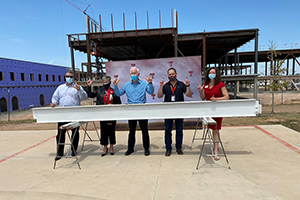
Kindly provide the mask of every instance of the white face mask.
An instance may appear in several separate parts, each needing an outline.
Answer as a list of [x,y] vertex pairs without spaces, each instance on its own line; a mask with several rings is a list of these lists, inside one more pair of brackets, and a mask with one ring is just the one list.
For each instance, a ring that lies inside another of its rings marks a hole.
[[66,78],[66,82],[70,84],[73,82],[73,78],[68,78],[70,77]]
[[210,74],[208,75],[209,79],[213,80],[214,78],[215,80],[216,74]]

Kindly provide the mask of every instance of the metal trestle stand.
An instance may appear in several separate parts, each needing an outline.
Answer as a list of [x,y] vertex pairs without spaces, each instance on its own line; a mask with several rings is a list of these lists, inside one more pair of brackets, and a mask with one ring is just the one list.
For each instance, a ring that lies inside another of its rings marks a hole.
[[[225,156],[226,161],[229,169],[231,169],[227,157],[223,144],[221,140],[219,132],[217,129],[217,124],[215,120],[214,120],[210,117],[204,117],[206,118],[202,118],[202,122],[204,126],[202,138],[200,139],[203,139],[203,142],[200,154],[196,168],[196,170],[198,170],[199,164],[202,156],[209,156],[213,157],[216,156],[213,151],[214,143],[220,143],[223,154],[218,154],[218,156]],[[218,137],[218,141],[214,141],[213,139],[213,135],[211,129],[209,129],[209,125],[211,125],[215,126]],[[209,142],[211,150],[211,154],[203,154],[204,147],[206,142]],[[193,145],[194,140],[199,138],[194,137],[196,136],[197,126],[196,128],[192,142]],[[198,123],[199,121],[200,119],[198,119]],[[192,149],[192,146],[191,147]]]
[[[65,145],[63,146],[69,145],[69,148],[67,152],[66,156],[61,156],[67,158],[72,157],[74,156],[70,156],[69,157],[71,148],[75,155],[76,161],[78,165],[78,167],[81,171],[81,169],[77,155],[77,154],[73,145],[73,141],[75,136],[77,132],[77,129],[75,133],[71,138],[69,131],[71,129],[75,129],[73,128],[79,129],[81,125],[85,124],[87,122],[72,122],[67,124],[66,124],[59,127],[61,133],[63,131],[61,130],[66,130],[66,133],[68,137],[70,143],[57,143],[57,152],[58,150],[60,145]],[[57,160],[55,159],[54,163],[54,167],[53,167],[55,170]],[[57,141],[60,141],[61,137],[62,134],[59,135],[59,140]]]
[[[84,144],[87,140],[88,141],[92,142],[95,141],[99,141],[100,143],[100,135],[98,131],[94,121],[93,122],[94,128],[96,132],[98,139],[99,140],[93,140],[90,136],[87,131],[88,124],[87,122],[85,128],[82,126],[81,126],[84,132],[84,136],[82,145],[81,149],[83,152]],[[100,144],[100,149],[102,149],[102,147]],[[88,139],[85,138],[88,137]]]

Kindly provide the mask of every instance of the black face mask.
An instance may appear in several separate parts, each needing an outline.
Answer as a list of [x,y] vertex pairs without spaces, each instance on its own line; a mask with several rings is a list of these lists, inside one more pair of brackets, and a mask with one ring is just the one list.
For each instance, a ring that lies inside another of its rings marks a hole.
[[171,81],[175,81],[177,77],[176,78],[176,74],[175,76],[170,76],[167,78]]
[[103,84],[103,85],[105,89],[109,89],[111,82],[110,82],[106,84]]

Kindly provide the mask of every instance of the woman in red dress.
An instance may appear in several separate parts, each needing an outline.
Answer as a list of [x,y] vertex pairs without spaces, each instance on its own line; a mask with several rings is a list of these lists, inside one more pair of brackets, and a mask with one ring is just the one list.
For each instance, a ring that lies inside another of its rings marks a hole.
[[[204,100],[211,101],[228,100],[229,96],[226,88],[224,83],[221,80],[220,70],[217,68],[210,68],[206,71],[205,78],[205,82],[202,87],[198,82],[198,86],[197,88],[200,94],[201,99],[204,101]],[[217,141],[219,140],[215,126],[211,125],[208,127],[213,130],[214,146],[213,151],[215,161],[220,159],[218,155],[219,153],[219,145]],[[223,117],[219,117],[217,118],[213,118],[217,123],[217,129],[220,130],[221,128],[222,121]]]

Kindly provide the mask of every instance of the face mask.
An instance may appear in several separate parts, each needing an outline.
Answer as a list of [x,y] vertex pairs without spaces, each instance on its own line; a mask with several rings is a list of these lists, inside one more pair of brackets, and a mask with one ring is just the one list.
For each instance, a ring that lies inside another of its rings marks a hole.
[[208,75],[209,79],[213,80],[214,78],[215,80],[216,74],[210,74]]
[[131,79],[134,81],[138,80],[137,79],[137,75],[131,75]]
[[73,82],[73,78],[68,78],[70,77],[66,78],[66,82],[70,84]]
[[170,81],[175,81],[176,79],[176,75],[174,76],[170,76],[168,77]]
[[110,86],[111,82],[108,83],[103,85],[105,89],[108,89]]

